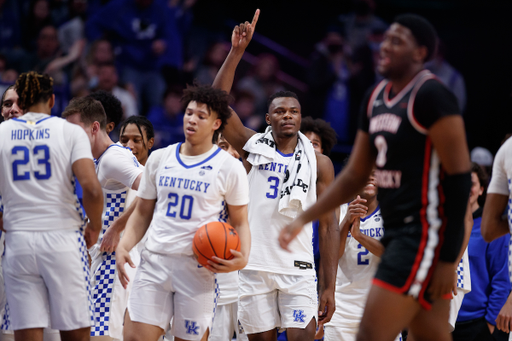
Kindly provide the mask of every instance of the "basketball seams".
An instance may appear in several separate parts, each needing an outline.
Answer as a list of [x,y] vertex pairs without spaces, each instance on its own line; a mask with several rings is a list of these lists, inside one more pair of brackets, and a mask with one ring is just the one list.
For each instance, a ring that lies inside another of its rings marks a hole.
[[206,224],[205,227],[205,232],[209,242],[211,248],[215,256],[218,257],[218,256],[214,247],[210,239],[208,231],[208,224]]

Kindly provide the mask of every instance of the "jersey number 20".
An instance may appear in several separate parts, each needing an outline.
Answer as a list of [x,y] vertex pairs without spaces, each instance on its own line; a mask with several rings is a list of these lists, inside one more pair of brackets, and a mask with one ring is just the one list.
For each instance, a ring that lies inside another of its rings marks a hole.
[[[180,219],[189,220],[191,217],[192,210],[194,199],[191,195],[183,195],[181,198],[181,206],[179,210],[179,215]],[[166,215],[175,218],[179,209],[174,210],[174,208],[178,206],[180,202],[179,194],[173,193],[169,193],[168,197],[169,201],[168,207]]]
[[[39,165],[44,165],[44,172],[42,172],[42,167],[39,171],[34,171],[34,175],[36,179],[41,180],[49,179],[51,176],[51,165],[49,161],[50,155],[50,151],[48,145],[38,145],[33,148],[33,155],[38,156],[37,160]],[[23,165],[27,165],[29,162],[29,158],[30,150],[25,146],[16,146],[12,148],[11,154],[16,155],[21,154],[22,158],[14,161],[12,165],[13,177],[13,181],[28,180],[30,179],[30,172],[25,172],[21,174],[19,172],[18,166]]]

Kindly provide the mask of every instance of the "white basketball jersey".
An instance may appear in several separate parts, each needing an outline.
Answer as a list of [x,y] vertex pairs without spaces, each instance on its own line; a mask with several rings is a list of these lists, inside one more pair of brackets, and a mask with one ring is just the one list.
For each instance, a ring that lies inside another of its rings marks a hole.
[[312,243],[313,233],[312,223],[306,224],[300,233],[289,245],[290,252],[283,250],[278,243],[279,234],[283,227],[294,220],[278,212],[279,194],[282,188],[288,166],[294,153],[285,155],[278,151],[274,162],[257,166],[253,166],[248,175],[250,188],[249,221],[251,232],[251,251],[246,269],[251,270],[293,275],[301,275],[307,273],[314,272],[314,260]]
[[70,229],[79,229],[83,224],[83,217],[81,208],[75,193],[75,183],[72,171],[72,164],[79,159],[92,159],[90,142],[82,128],[67,122],[60,118],[40,113],[27,113],[19,118],[15,118],[0,124],[0,190],[4,207],[4,228],[8,231],[36,231]]
[[[336,308],[335,313],[330,323],[335,326],[345,326],[349,327],[355,324],[359,324],[362,317],[367,298],[380,258],[372,254],[355,239],[349,232],[345,245],[345,250],[343,255],[338,262],[338,268],[336,284]],[[384,233],[383,222],[380,213],[380,209],[378,208],[360,222],[360,231],[364,234],[380,241]],[[340,207],[340,221],[342,221],[347,212],[348,204],[345,204]]]
[[140,165],[130,149],[117,144],[111,144],[95,162],[98,179],[103,190],[104,202],[104,206],[102,215],[103,219],[103,227],[96,245],[100,245],[104,234],[113,221],[121,215],[126,206],[127,193],[136,179],[144,171],[144,166]]
[[[491,180],[487,192],[504,195],[509,197],[507,208],[508,225],[511,233],[512,233],[512,138],[509,138],[500,148],[497,153],[494,160]],[[512,237],[509,246],[509,276],[512,283]]]
[[216,278],[219,290],[219,296],[217,300],[217,305],[224,305],[234,303],[238,301],[238,295],[239,271],[234,271],[229,273],[217,273]]
[[246,205],[249,201],[247,177],[243,164],[223,150],[214,145],[210,151],[196,157],[184,157],[179,154],[181,142],[153,152],[146,163],[146,170],[143,176],[138,193],[139,197],[150,200],[156,199],[156,203],[151,228],[148,232],[147,249],[155,253],[193,255],[192,244],[194,235],[201,226],[209,222],[218,221],[226,222],[228,215],[226,204],[236,206]]

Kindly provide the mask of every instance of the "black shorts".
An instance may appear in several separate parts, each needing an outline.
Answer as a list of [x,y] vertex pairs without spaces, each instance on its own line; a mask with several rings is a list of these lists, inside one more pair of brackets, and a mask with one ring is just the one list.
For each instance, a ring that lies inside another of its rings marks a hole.
[[412,296],[417,299],[421,306],[425,309],[430,310],[432,302],[427,292],[427,289],[431,281],[432,275],[439,258],[439,252],[441,247],[439,235],[440,227],[432,227],[427,224],[417,223],[411,223],[398,228],[385,228],[384,236],[381,241],[385,247],[385,251],[383,255],[374,279],[373,284],[394,292]]

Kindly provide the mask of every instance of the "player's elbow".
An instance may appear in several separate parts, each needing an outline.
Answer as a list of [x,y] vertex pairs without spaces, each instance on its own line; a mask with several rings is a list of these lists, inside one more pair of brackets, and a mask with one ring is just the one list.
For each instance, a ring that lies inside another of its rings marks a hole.
[[481,230],[481,234],[485,242],[488,243],[492,242],[495,238],[496,240],[496,235],[493,230],[490,224],[488,223],[484,223],[482,220]]

